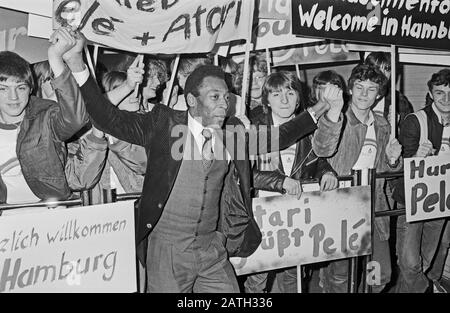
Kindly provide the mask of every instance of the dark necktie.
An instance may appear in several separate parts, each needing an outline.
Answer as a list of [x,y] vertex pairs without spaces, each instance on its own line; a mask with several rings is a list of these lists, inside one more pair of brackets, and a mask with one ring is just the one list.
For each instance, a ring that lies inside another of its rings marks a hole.
[[202,132],[203,137],[204,135],[205,140],[203,144],[202,151],[202,160],[203,166],[205,170],[208,170],[212,163],[214,158],[214,155],[212,149],[212,133],[209,129],[204,129]]

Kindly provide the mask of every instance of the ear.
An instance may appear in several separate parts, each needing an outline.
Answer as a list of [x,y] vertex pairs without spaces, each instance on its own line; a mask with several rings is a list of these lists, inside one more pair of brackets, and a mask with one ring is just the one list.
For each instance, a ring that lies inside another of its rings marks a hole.
[[434,101],[434,99],[433,95],[431,91],[428,91],[428,94],[430,98]]
[[195,96],[191,93],[190,92],[187,96],[187,104],[189,108],[193,108],[197,106],[197,100]]

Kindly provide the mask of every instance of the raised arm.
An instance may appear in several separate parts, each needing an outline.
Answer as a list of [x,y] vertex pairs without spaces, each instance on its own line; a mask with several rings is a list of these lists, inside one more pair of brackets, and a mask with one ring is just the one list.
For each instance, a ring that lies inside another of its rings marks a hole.
[[72,137],[77,132],[88,122],[88,116],[86,111],[81,93],[74,78],[63,61],[63,55],[69,51],[74,51],[78,49],[82,49],[83,43],[69,36],[67,29],[62,29],[57,31],[52,35],[51,44],[48,50],[48,59],[55,78],[53,79],[52,84],[55,90],[59,105],[59,110],[57,110],[50,117],[49,121],[53,134],[58,141],[65,141]]
[[327,84],[318,102],[313,108],[324,106],[327,111],[318,121],[318,129],[315,131],[312,142],[313,150],[318,157],[330,157],[336,152],[339,141],[343,120],[343,116],[341,112],[344,104],[343,91],[338,86],[331,84]]
[[[109,100],[104,97],[94,79],[90,77],[86,66],[83,61],[82,49],[74,52],[69,55],[65,55],[64,60],[72,72],[78,83],[81,87],[81,93],[84,99],[87,111],[95,127],[102,131],[122,140],[135,144],[144,146],[148,141],[150,133],[152,133],[154,125],[153,117],[148,114],[144,115],[132,112],[128,112],[120,110],[113,105]],[[84,38],[81,33],[77,33],[78,38]],[[71,32],[70,36],[74,36]]]

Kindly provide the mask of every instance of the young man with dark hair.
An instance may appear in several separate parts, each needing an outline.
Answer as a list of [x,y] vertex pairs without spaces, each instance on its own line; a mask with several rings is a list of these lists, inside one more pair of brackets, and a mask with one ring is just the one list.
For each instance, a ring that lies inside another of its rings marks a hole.
[[[397,233],[397,252],[399,264],[401,271],[400,279],[397,288],[398,292],[426,292],[429,286],[429,278],[435,284],[439,284],[440,275],[442,275],[442,269],[449,243],[449,231],[445,232],[440,246],[442,232],[448,219],[437,219],[411,223],[407,223],[404,215],[398,218]],[[443,69],[433,75],[428,83],[430,97],[433,101],[432,105],[428,106],[414,114],[409,115],[401,126],[400,139],[404,149],[403,158],[418,157],[426,157],[434,155],[440,155],[450,156],[450,69]],[[405,204],[404,193],[404,184],[403,179],[394,192],[394,198],[403,208]],[[427,130],[422,130],[419,120],[419,114],[423,115]],[[427,131],[427,139],[422,143],[421,136],[422,131]],[[432,265],[435,257],[436,267],[428,272]]]
[[[261,234],[252,214],[250,165],[248,151],[268,152],[267,146],[252,147],[252,141],[246,142],[246,136],[267,136],[269,142],[271,132],[264,132],[253,129],[246,131],[240,121],[233,117],[228,120],[234,127],[222,131],[228,105],[228,88],[224,79],[224,74],[218,67],[206,65],[198,68],[187,78],[185,89],[185,96],[189,111],[177,111],[162,105],[156,105],[151,112],[140,114],[118,110],[103,97],[94,81],[86,70],[76,74],[85,76],[79,81],[87,109],[95,126],[117,138],[146,148],[148,160],[142,196],[138,204],[136,215],[136,240],[139,258],[147,264],[148,292],[238,292],[239,288],[228,256],[247,256],[254,252],[260,243]],[[310,112],[304,113],[279,128],[280,138],[276,138],[281,148],[291,145],[296,140],[314,131],[317,127],[313,115],[321,115],[331,108],[324,105],[313,107]],[[338,116],[332,116],[329,121],[319,123],[319,132],[330,139],[330,145],[316,151],[322,155],[334,151],[341,123]],[[85,67],[79,54],[74,58],[80,67]]]
[[[286,149],[259,156],[253,171],[254,186],[259,196],[278,195],[283,194],[296,195],[299,199],[303,191],[302,185],[305,180],[318,179],[321,191],[329,191],[338,187],[338,180],[334,171],[326,159],[317,157],[313,150],[312,136],[303,137]],[[302,98],[302,89],[301,82],[294,73],[282,71],[270,74],[262,87],[262,104],[266,109],[253,116],[251,120],[253,125],[278,126],[288,122],[306,109],[305,102]],[[268,272],[253,274],[248,276],[245,282],[245,290],[249,293],[260,293],[264,290],[271,291],[280,291],[284,293],[297,293],[297,267],[270,272],[276,276],[273,286],[268,285]],[[323,101],[334,102],[339,105],[335,105],[338,115],[344,103],[343,96],[343,89],[333,84],[328,84],[318,97]],[[317,99],[314,105],[321,100]],[[322,145],[328,145],[324,141]]]
[[[345,116],[345,120],[337,153],[329,159],[329,163],[338,175],[350,175],[353,170],[375,169],[379,172],[384,172],[392,169],[388,163],[390,159],[398,160],[401,153],[401,146],[396,139],[390,141],[390,126],[384,117],[374,113],[371,109],[376,100],[384,95],[386,84],[386,78],[378,69],[365,65],[358,65],[353,70],[348,82],[348,87],[351,98]],[[380,285],[372,286],[374,292],[381,292],[390,280],[391,272],[389,242],[389,218],[384,217],[374,220],[372,256],[373,260],[379,262],[381,271]],[[325,292],[336,293],[344,293],[348,291],[348,260],[338,260],[330,263],[323,271],[323,282]],[[384,211],[388,209],[388,205],[382,192],[383,182],[377,181],[376,190],[376,202],[375,211]]]
[[13,52],[0,52],[0,203],[18,203],[35,202],[48,199],[61,200],[68,198],[71,194],[65,175],[66,151],[64,142],[73,136],[88,120],[79,90],[70,72],[62,61],[63,55],[67,56],[82,48],[78,45],[76,39],[66,40],[67,31],[62,30],[55,33],[48,51],[49,62],[56,78],[52,81],[56,91],[58,103],[37,98],[31,95],[34,85],[29,63]]

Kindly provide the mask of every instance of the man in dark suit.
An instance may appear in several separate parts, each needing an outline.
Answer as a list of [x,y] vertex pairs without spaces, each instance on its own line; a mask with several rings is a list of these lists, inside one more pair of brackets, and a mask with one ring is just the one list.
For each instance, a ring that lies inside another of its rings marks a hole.
[[[259,130],[253,128],[247,131],[237,118],[231,117],[226,124],[232,126],[222,130],[228,105],[228,91],[223,71],[217,67],[208,65],[199,67],[186,80],[185,95],[188,111],[176,111],[162,105],[156,105],[150,113],[142,114],[118,110],[103,96],[94,80],[86,70],[74,74],[79,84],[93,125],[117,138],[146,148],[148,159],[143,191],[136,211],[136,241],[141,261],[146,260],[149,292],[239,292],[233,268],[228,260],[229,256],[247,257],[255,251],[261,240],[261,235],[252,213],[250,164],[249,154],[264,153],[292,145],[296,140],[314,132],[318,128],[316,119],[327,111],[327,116],[319,119],[319,129],[314,136],[326,141],[326,145],[315,145],[316,153],[322,156],[329,156],[335,151],[342,122],[339,106],[329,106],[334,101],[314,107],[279,128]],[[82,63],[82,55],[72,57],[68,66],[79,69]],[[143,69],[135,64],[134,70],[141,73]]]

